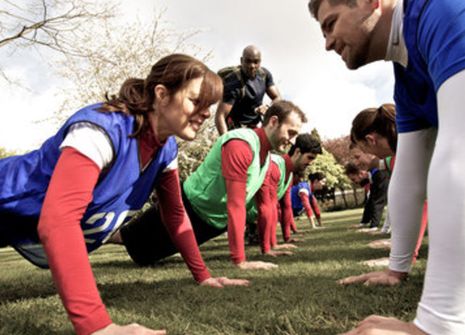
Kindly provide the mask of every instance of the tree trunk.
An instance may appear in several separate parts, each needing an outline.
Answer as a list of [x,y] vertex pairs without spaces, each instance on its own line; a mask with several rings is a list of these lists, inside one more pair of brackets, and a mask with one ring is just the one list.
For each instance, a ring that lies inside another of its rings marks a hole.
[[344,208],[347,209],[348,207],[347,198],[346,200],[345,190],[341,188],[341,193],[344,204]]
[[355,202],[355,206],[358,207],[359,204],[358,203],[357,188],[353,187],[352,190],[353,188],[353,194]]

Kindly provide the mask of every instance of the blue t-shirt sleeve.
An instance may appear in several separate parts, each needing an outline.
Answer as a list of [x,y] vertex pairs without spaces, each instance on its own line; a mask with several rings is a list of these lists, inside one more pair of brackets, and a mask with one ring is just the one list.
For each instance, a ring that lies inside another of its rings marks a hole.
[[420,18],[419,28],[418,32],[419,50],[428,65],[428,70],[437,92],[440,86],[448,79],[465,68],[465,0],[430,0]]
[[274,85],[274,82],[273,77],[270,71],[265,68],[262,67],[266,75],[265,78],[265,82],[266,88],[267,88]]

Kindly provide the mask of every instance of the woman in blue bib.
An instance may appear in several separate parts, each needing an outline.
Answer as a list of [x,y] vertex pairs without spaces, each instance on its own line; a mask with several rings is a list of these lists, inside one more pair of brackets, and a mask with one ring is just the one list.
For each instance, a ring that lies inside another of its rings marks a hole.
[[140,210],[153,191],[157,192],[166,228],[195,278],[200,284],[218,287],[229,284],[247,285],[247,281],[236,281],[225,278],[212,278],[201,257],[189,219],[182,204],[177,167],[177,145],[174,136],[190,141],[194,139],[202,124],[210,115],[209,107],[220,99],[222,94],[222,80],[201,62],[187,55],[173,54],[158,60],[145,79],[128,78],[123,84],[117,96],[110,97],[104,102],[85,107],[70,117],[59,130],[38,149],[22,156],[13,156],[0,160],[0,246],[10,245],[36,266],[50,267],[55,284],[77,334],[165,334],[164,330],[154,331],[138,325],[118,326],[112,322],[99,295],[87,254],[104,244],[119,227]]

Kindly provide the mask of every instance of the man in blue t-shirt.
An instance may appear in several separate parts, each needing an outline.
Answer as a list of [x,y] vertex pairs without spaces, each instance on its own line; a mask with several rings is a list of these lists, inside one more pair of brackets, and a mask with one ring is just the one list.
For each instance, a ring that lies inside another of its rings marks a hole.
[[314,192],[322,190],[325,185],[326,181],[325,175],[321,172],[310,173],[308,176],[308,180],[303,180],[303,172],[297,177],[299,182],[291,187],[291,200],[293,213],[294,217],[298,217],[305,211],[312,227],[316,228],[317,226],[314,221],[314,217],[316,218],[319,227],[322,227],[321,214]]
[[361,334],[379,334],[387,332],[391,334],[465,334],[465,264],[462,259],[465,254],[465,177],[465,138],[462,133],[465,122],[465,30],[465,0],[310,0],[308,9],[319,22],[326,41],[326,49],[336,51],[351,70],[378,60],[386,60],[394,62],[396,115],[398,138],[396,165],[391,179],[388,202],[392,229],[392,241],[389,270],[371,273],[342,280],[342,284],[361,282],[368,284],[396,284],[406,277],[411,267],[411,261],[420,227],[423,204],[427,194],[429,210],[429,251],[427,269],[421,301],[418,306],[415,320],[411,323],[375,316],[361,322],[354,333]]
[[[229,130],[242,127],[254,128],[260,123],[267,108],[263,103],[265,92],[271,100],[275,100],[280,99],[280,94],[274,83],[271,73],[265,68],[261,66],[261,54],[257,47],[251,45],[246,47],[243,51],[241,59],[241,65],[235,68],[230,69],[223,78],[224,88],[223,100],[219,103],[215,118],[216,127],[221,135]],[[222,70],[219,70],[220,76]]]

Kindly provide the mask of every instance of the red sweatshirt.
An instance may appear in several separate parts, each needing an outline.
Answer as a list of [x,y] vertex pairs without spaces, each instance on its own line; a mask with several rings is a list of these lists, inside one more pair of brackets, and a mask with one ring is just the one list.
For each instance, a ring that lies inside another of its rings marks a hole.
[[[93,161],[72,148],[64,148],[55,168],[48,188],[39,220],[38,231],[46,252],[54,281],[64,305],[78,335],[87,335],[105,327],[110,324],[111,320],[100,297],[88,258],[80,222],[88,204],[92,199],[92,193],[99,177],[100,169]],[[211,277],[202,259],[189,221],[183,207],[177,169],[163,174],[156,188],[161,200],[162,217],[173,240],[185,259],[196,280],[200,282]],[[152,136],[145,136],[140,142],[142,165],[146,165],[156,153],[160,145]]]
[[309,201],[309,195],[304,192],[300,192],[299,195],[300,198],[304,208],[306,212],[307,217],[310,219],[313,215],[313,211]]
[[[247,176],[247,171],[253,160],[253,155],[252,150],[247,142],[238,139],[234,139],[226,143],[222,148],[222,174],[225,179],[227,196],[228,228],[228,239],[231,257],[232,260],[236,265],[246,260],[245,253],[244,235],[246,218],[246,209],[245,204]],[[271,147],[264,130],[261,128],[254,129],[260,140],[260,163],[263,165]]]
[[[281,210],[281,217],[280,219],[284,241],[286,242],[290,240],[291,234],[291,228],[293,231],[297,231],[293,215],[291,197],[291,195],[292,181],[280,202]],[[289,177],[290,173],[294,171],[294,166],[290,158],[287,154],[283,156],[286,164],[286,181]]]
[[[260,240],[262,253],[267,253],[277,244],[276,237],[276,227],[278,219],[278,204],[277,191],[281,173],[277,164],[273,161],[271,161],[267,177],[262,187],[257,194],[258,220],[258,229]],[[270,204],[264,208],[258,207],[258,200],[263,204]],[[268,194],[268,199],[261,199],[259,198],[263,193]]]

